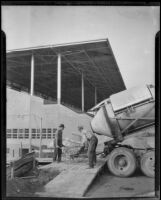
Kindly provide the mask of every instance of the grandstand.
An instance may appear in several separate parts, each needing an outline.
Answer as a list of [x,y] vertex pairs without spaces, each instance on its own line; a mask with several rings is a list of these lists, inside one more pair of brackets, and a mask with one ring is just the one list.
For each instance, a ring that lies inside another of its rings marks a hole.
[[[86,129],[90,130],[90,123],[91,117],[85,112],[89,109],[104,99],[108,98],[112,94],[126,89],[120,72],[108,40],[103,38],[102,40],[90,41],[78,43],[45,46],[26,49],[20,49],[7,52],[7,139],[8,145],[7,147],[8,157],[13,158],[20,156],[19,148],[26,149],[24,152],[31,150],[31,146],[39,147],[40,143],[46,147],[50,146],[56,130],[60,123],[64,123],[66,127],[64,131],[64,138],[68,138],[72,140],[78,140],[75,134],[79,134],[77,130],[78,125],[83,124]],[[18,142],[18,150],[14,149],[11,150],[12,142]]]

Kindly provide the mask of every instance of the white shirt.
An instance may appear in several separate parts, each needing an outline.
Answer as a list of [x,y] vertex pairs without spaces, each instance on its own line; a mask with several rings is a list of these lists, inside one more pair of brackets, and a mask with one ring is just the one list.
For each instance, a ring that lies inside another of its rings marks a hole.
[[84,129],[81,131],[82,135],[82,144],[86,143],[88,140],[86,139],[90,138],[89,135],[85,129]]

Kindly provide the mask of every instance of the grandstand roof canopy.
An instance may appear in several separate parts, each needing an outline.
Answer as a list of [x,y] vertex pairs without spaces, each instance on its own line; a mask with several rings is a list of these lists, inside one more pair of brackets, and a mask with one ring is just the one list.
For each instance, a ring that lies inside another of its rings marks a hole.
[[[71,95],[73,95],[74,101],[80,101],[81,95],[81,75],[83,71],[85,82],[85,88],[88,95],[92,89],[96,87],[99,95],[98,98],[98,102],[108,97],[112,94],[124,90],[125,86],[110,45],[108,39],[101,39],[103,40],[98,40],[76,43],[57,45],[43,46],[25,49],[12,50],[7,52],[7,80],[11,83],[15,83],[25,88],[30,88],[31,55],[34,55],[35,65],[35,77],[34,88],[35,92],[40,93],[53,98],[56,98],[57,88],[57,60],[58,54],[61,54],[62,74],[62,95],[64,95],[64,99],[68,99],[72,104],[72,99]],[[87,99],[90,101],[90,98]]]

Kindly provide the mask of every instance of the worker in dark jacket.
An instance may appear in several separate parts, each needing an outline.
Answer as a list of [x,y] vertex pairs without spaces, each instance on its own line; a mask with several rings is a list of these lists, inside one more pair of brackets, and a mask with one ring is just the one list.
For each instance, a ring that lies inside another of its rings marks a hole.
[[91,132],[91,136],[88,149],[88,154],[89,164],[89,168],[93,168],[94,166],[95,163],[96,165],[96,150],[98,142],[98,138],[97,138],[95,133]]
[[64,146],[62,142],[62,137],[63,131],[65,127],[64,124],[60,124],[60,125],[57,131],[54,142],[54,152],[53,161],[57,161],[55,160],[58,158],[57,162],[58,161],[59,162],[61,162],[62,148]]

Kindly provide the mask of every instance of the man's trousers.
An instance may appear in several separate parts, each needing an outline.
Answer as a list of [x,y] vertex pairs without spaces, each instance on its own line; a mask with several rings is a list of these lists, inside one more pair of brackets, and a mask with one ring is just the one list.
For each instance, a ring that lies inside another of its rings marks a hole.
[[60,148],[55,148],[54,151],[53,160],[56,161],[57,157],[59,162],[61,161],[62,149]]
[[96,149],[98,142],[98,140],[96,136],[94,135],[93,135],[90,140],[88,151],[89,166],[90,167],[94,167],[94,165],[96,162]]

